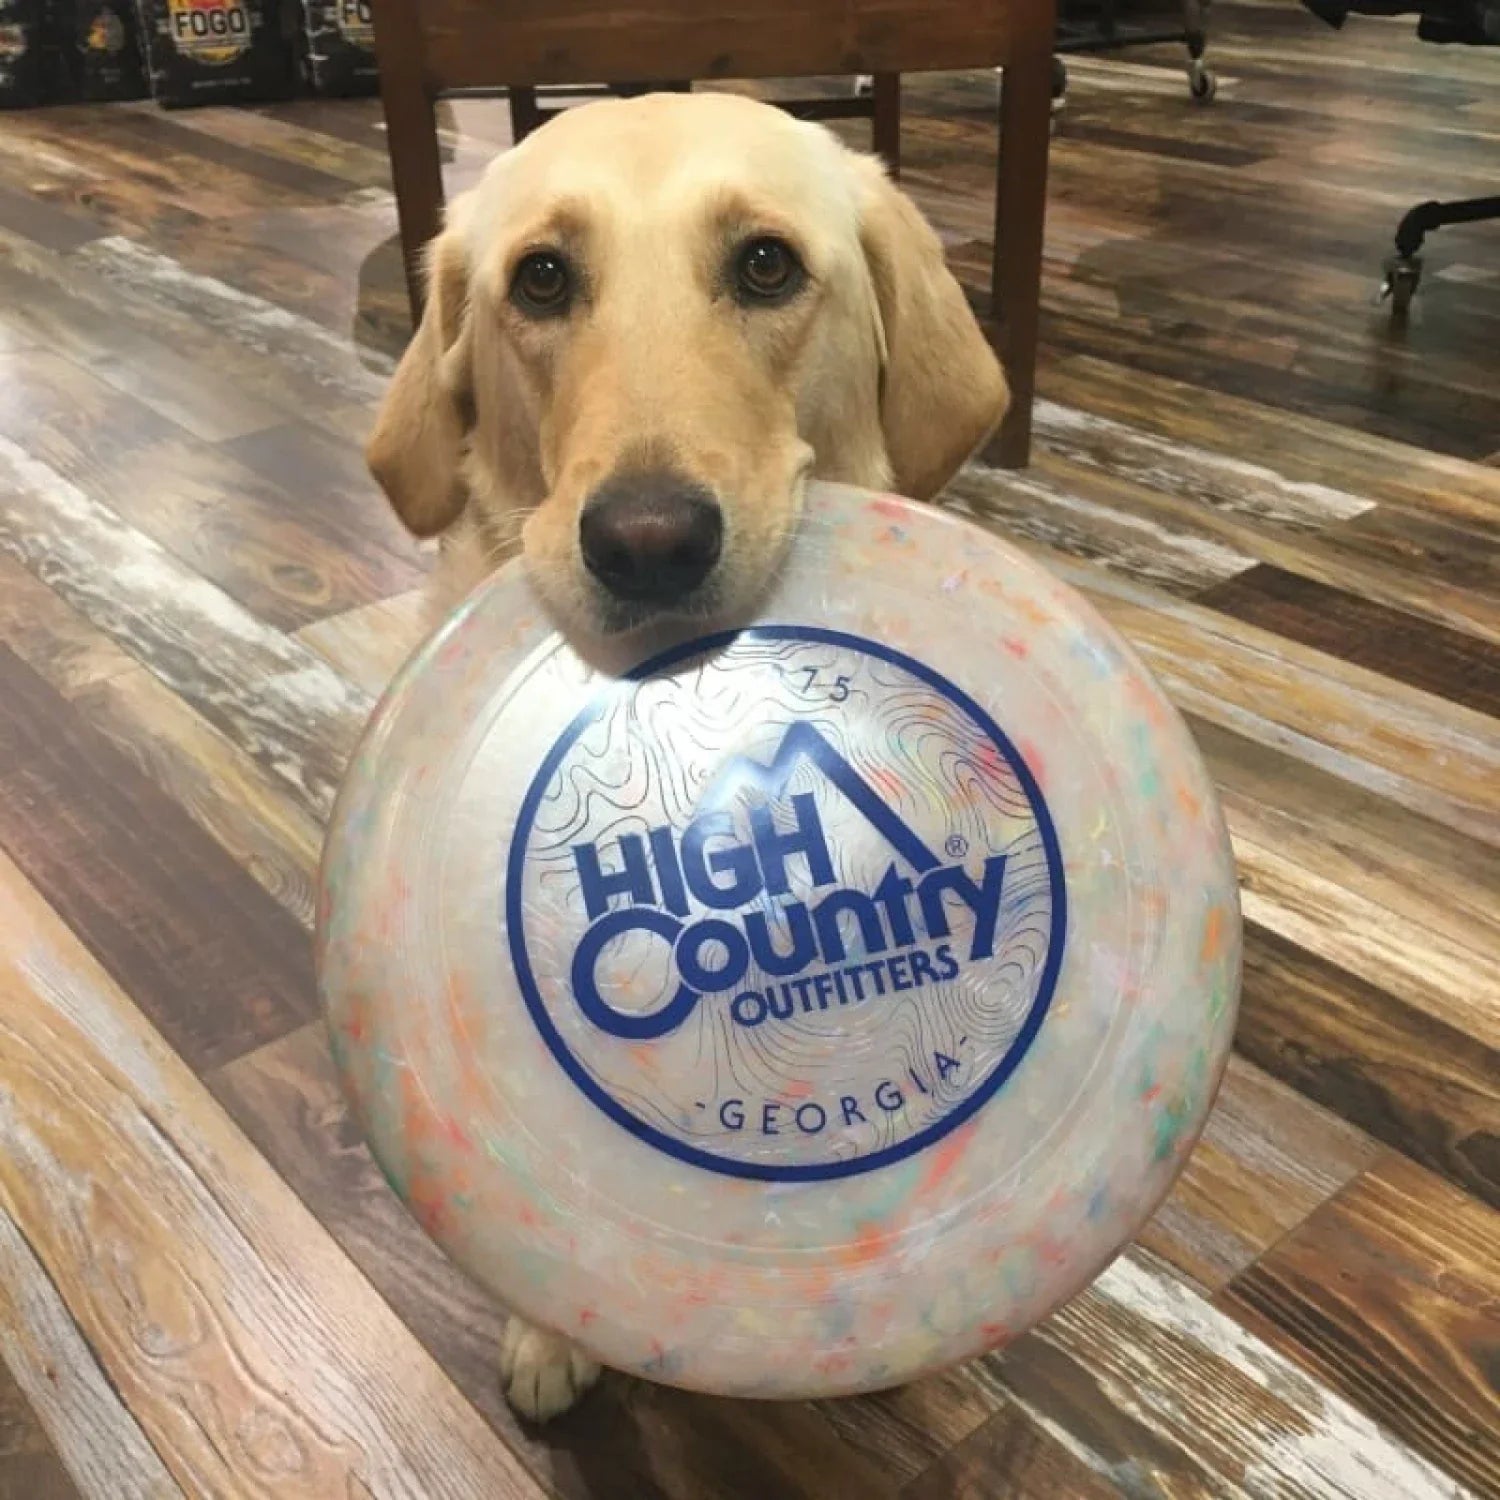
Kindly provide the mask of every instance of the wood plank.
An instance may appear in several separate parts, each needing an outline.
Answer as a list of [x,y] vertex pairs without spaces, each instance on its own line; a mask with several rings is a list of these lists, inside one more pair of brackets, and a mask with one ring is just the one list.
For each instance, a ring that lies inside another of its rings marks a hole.
[[[355,142],[315,128],[315,120],[308,112],[309,99],[295,105],[295,122],[277,118],[273,108],[202,111],[184,111],[175,118],[179,125],[252,150],[259,158],[274,157],[339,178],[345,188],[374,187],[389,188],[390,176],[389,162],[373,116],[368,114],[361,138]],[[359,101],[332,101],[332,109],[342,117],[360,109]]]
[[11,557],[0,552],[0,640],[64,696],[70,697],[87,687],[134,668],[134,659],[70,608],[63,600]]
[[330,1231],[366,1277],[439,1362],[470,1401],[497,1427],[515,1429],[502,1400],[495,1364],[505,1314],[445,1258],[390,1191],[346,1106],[321,1021],[315,1021],[207,1076],[213,1094],[254,1144]]
[[[257,107],[256,112],[318,138],[326,137],[375,150],[385,157],[383,113],[379,99],[353,100],[314,98],[269,103]],[[441,126],[449,101],[439,101],[437,112]]]
[[[1379,233],[1388,244],[1392,225],[1413,201],[1393,180],[1349,186],[1351,162],[1318,160],[1316,142],[1302,141],[1298,152],[1265,152],[1236,172],[1223,172],[1190,150],[1153,155],[1134,149],[1128,130],[1123,143],[1096,137],[1087,124],[1087,95],[1079,112],[1085,128],[1075,135],[1071,110],[1064,119],[1055,150],[1060,185],[1088,185],[1091,212],[1106,211],[1119,227],[1133,229],[1143,242],[1137,252],[1141,263],[1158,272],[1175,254],[1208,250],[1283,273],[1280,297],[1265,296],[1260,305],[1236,310],[1236,322],[1256,327],[1277,323],[1302,330],[1317,326],[1325,332],[1325,348],[1299,350],[1299,363],[1318,367],[1324,354],[1343,364],[1348,352],[1339,347],[1363,324],[1370,338],[1369,305],[1319,307],[1308,295],[1308,280],[1318,286],[1318,272],[1368,277],[1368,264],[1357,259]],[[1474,373],[1485,323],[1496,309],[1482,285],[1470,306],[1470,323],[1433,373],[1441,380]],[[1461,197],[1467,180],[1480,193],[1488,186],[1483,137],[1446,146],[1444,165],[1449,189]],[[1386,343],[1387,368],[1415,367],[1416,351],[1397,329]],[[1156,288],[1176,292],[1184,309],[1209,295],[1202,285]],[[1221,213],[1244,220],[1241,231],[1231,238],[1215,233]],[[1257,133],[1252,101],[1236,144],[1248,143]],[[1279,214],[1246,211],[1280,189]],[[1094,118],[1121,107],[1119,98],[1097,102]],[[1340,213],[1319,212],[1328,197],[1337,195]],[[1114,280],[1123,281],[1136,266],[1116,264]],[[1203,333],[1206,320],[1194,322],[1183,342]],[[1213,111],[1194,124],[1199,132],[1211,127]],[[1302,198],[1288,190],[1305,183],[1310,191]],[[1363,390],[1363,383],[1349,378],[1351,394]],[[1425,184],[1417,183],[1411,195],[1419,196]]]
[[1040,376],[1045,390],[1055,401],[1176,444],[1185,444],[1259,466],[1270,466],[1289,483],[1323,487],[1417,514],[1439,515],[1492,534],[1500,534],[1500,475],[1467,460],[1371,434],[1271,404],[1252,401],[1082,354],[1049,361]]
[[0,225],[29,239],[52,252],[64,253],[76,249],[102,234],[102,227],[87,217],[47,203],[33,194],[23,193],[0,183]]
[[1055,570],[1082,588],[1136,648],[1181,709],[1381,792],[1390,800],[1486,842],[1500,845],[1500,746],[1489,718],[1198,606],[1156,595],[1101,572],[1054,559]]
[[706,1488],[692,1489],[686,1473],[673,1486],[682,1495],[722,1494],[754,1500],[767,1495],[787,1496],[789,1500],[821,1500],[830,1495],[857,1495],[874,1500],[898,1500],[895,1476],[839,1442],[823,1415],[811,1404],[718,1400],[692,1396],[641,1382],[630,1390],[632,1410],[657,1415],[661,1432],[672,1431],[676,1447],[685,1429],[692,1429],[710,1451],[713,1477]]
[[28,1500],[78,1500],[79,1494],[20,1387],[4,1364],[0,1361],[0,1496],[24,1497]]
[[269,624],[287,630],[410,586],[422,575],[415,548],[373,488],[345,503],[314,488],[280,489],[217,448],[200,444],[71,360],[50,354],[34,356],[0,394],[0,432],[106,505]]
[[74,262],[45,256],[19,240],[0,238],[0,316],[19,338],[80,363],[106,383],[147,406],[159,416],[204,441],[218,441],[252,432],[294,413],[317,411],[319,390],[294,376],[273,379],[269,358],[257,358],[183,314],[176,317],[91,274]]
[[1369,500],[1421,516],[1443,515],[1458,524],[1500,537],[1500,474],[1466,460],[1287,409],[1281,403],[1254,401],[1082,353],[1045,362],[1039,375],[1040,386],[1053,401],[1177,445],[1182,444],[1270,470],[1287,484],[1307,486]]
[[[325,408],[378,400],[388,383],[395,356],[386,351],[350,349],[333,330],[254,292],[242,290],[213,275],[188,270],[170,255],[118,237],[97,242],[98,262],[79,253],[62,259],[0,228],[0,277],[41,285],[48,300],[64,299],[78,310],[79,325],[69,337],[84,340],[90,317],[114,340],[124,334],[167,346],[202,371],[207,390],[231,375],[239,391],[285,416],[314,421]],[[309,273],[288,267],[279,284],[283,291],[293,290]],[[267,252],[254,246],[246,257],[252,267],[263,264]],[[166,393],[181,404],[180,386],[168,381]]]
[[[49,151],[0,153],[0,187],[18,188],[26,197],[78,222],[92,239],[115,237],[168,253],[185,267],[232,282],[247,292],[283,298],[318,322],[318,298],[298,301],[298,291],[332,287],[314,263],[304,264],[304,285],[287,276],[285,258],[269,245],[259,254],[247,254],[249,233],[265,216],[300,211],[336,213],[352,199],[358,214],[369,188],[352,185],[307,163],[256,151],[207,131],[191,129],[181,113],[165,114],[158,108],[54,112],[49,121],[55,140],[59,123],[75,126],[68,161]],[[8,134],[13,142],[38,125],[20,117]]]
[[99,380],[80,364],[49,351],[28,355],[21,370],[0,383],[0,435],[18,445],[34,460],[43,462],[75,484],[104,488],[110,484],[118,457],[144,446],[183,435],[145,405]]
[[[1079,109],[1068,110],[1065,140],[1141,153],[1156,159],[1176,159],[1227,168],[1244,168],[1265,160],[1269,153],[1264,146],[1230,144],[1220,139],[1186,139],[1163,133],[1098,122],[1099,117],[1088,117]],[[1218,88],[1227,95],[1236,81],[1220,73]],[[1075,99],[1080,91],[1069,89]]]
[[[362,189],[322,208],[298,204],[264,209],[233,219],[219,219],[203,227],[168,224],[144,233],[124,226],[107,238],[131,245],[145,243],[170,266],[173,279],[193,278],[195,300],[208,293],[221,313],[226,291],[238,301],[278,309],[296,330],[341,342],[354,354],[365,353],[378,362],[401,352],[366,338],[367,312],[378,306],[392,311],[399,302],[379,272],[395,233],[394,205],[389,196]],[[158,295],[165,289],[147,284],[148,295]],[[90,259],[105,252],[89,249]]]
[[[394,1198],[349,1115],[320,1024],[314,1024],[213,1074],[210,1085],[248,1135],[335,1237],[371,1283],[527,1464],[569,1500],[617,1495],[635,1500],[765,1500],[823,1500],[836,1493],[880,1499],[895,1492],[872,1457],[840,1441],[833,1425],[811,1405],[722,1402],[608,1376],[601,1388],[541,1438],[521,1428],[500,1398],[494,1360],[504,1315],[447,1261]],[[904,1462],[913,1473],[926,1461],[908,1453]]]
[[289,422],[244,437],[223,446],[239,463],[286,495],[301,498],[306,505],[327,509],[352,530],[361,531],[388,545],[399,530],[387,500],[375,484],[364,462],[362,448],[331,436],[304,422]]
[[119,393],[128,394],[195,439],[208,443],[220,443],[269,426],[280,418],[281,413],[266,401],[254,398],[239,385],[234,369],[209,369],[162,344],[129,337],[92,358],[88,366],[92,373]]
[[133,298],[159,309],[185,315],[206,328],[255,353],[274,356],[278,366],[303,377],[341,402],[379,397],[394,370],[394,360],[386,355],[351,349],[347,339],[256,294],[239,289],[224,280],[187,269],[170,256],[118,236],[110,236],[85,245],[70,259],[115,287],[128,288]]
[[237,461],[223,445],[212,447],[189,440],[157,442],[118,456],[107,492],[81,486],[269,626],[289,632],[331,614],[337,614],[414,586],[426,571],[416,547],[377,493],[344,498],[310,483],[284,489]]
[[[361,452],[374,427],[379,402],[364,401],[324,409],[316,414],[315,424],[319,430],[341,440]],[[398,352],[410,338],[410,324],[408,316],[399,339],[392,347]]]
[[317,622],[297,632],[297,638],[319,653],[337,672],[374,697],[383,692],[403,663],[436,624],[434,598],[420,588]]
[[[1482,346],[1472,346],[1469,370],[1437,372],[1414,355],[1390,361],[1398,366],[1402,396],[1399,406],[1380,400],[1371,385],[1367,337],[1351,324],[1339,339],[1309,313],[1293,320],[1278,312],[1270,294],[1277,277],[1270,266],[1264,272],[1265,288],[1233,308],[1231,320],[1206,305],[1217,300],[1211,293],[1184,297],[1164,287],[1136,291],[1141,305],[1122,317],[1120,308],[1059,308],[1052,296],[1043,300],[1043,338],[1056,350],[1107,357],[1122,364],[1269,405],[1331,420],[1355,429],[1471,459],[1486,453],[1494,435],[1494,396],[1482,386]],[[1475,340],[1475,334],[1462,328],[1462,308],[1454,305],[1447,319],[1456,339]],[[1067,174],[1059,172],[1056,192],[1068,193]],[[1368,323],[1368,311],[1360,308],[1361,323]],[[1090,172],[1106,170],[1101,161]]]
[[229,216],[243,212],[243,205],[228,196],[224,182],[214,183],[205,193],[163,191],[162,179],[153,167],[136,159],[126,171],[99,162],[91,132],[78,143],[79,154],[101,168],[84,181],[68,175],[57,181],[33,181],[31,191],[55,209],[76,214],[93,231],[80,247],[114,235],[146,244],[165,236],[191,239],[211,245],[227,235]]
[[343,768],[372,705],[368,697],[336,675],[314,651],[267,626],[46,465],[0,437],[0,548],[46,581],[78,613],[144,665],[246,753],[283,781],[312,816],[323,818],[331,806]]
[[[161,338],[125,325],[121,318],[91,315],[89,307],[64,280],[43,278],[0,253],[0,348],[6,336],[71,360],[110,387],[150,409],[157,417],[203,441],[217,442],[273,424],[285,415],[283,409],[254,398],[221,362],[213,364],[190,358]],[[13,374],[24,379],[24,369],[17,364]]]
[[404,528],[370,474],[363,457],[363,443],[369,428],[360,422],[357,441],[301,422],[283,423],[220,446],[246,472],[257,477],[300,514],[316,514],[331,534],[347,537],[352,548],[361,537],[399,557],[409,567],[405,579],[386,592],[393,593],[411,585],[435,553],[436,543],[417,543]]
[[1104,1500],[1124,1493],[1049,1436],[1033,1420],[1014,1407],[1006,1407],[901,1490],[902,1500],[998,1500],[1003,1494],[1004,1500]]
[[1419,914],[1378,904],[1271,850],[1240,837],[1234,840],[1241,878],[1242,906],[1247,922],[1282,937],[1382,989],[1422,1013],[1486,1045],[1500,1047],[1500,953],[1490,947],[1471,948],[1428,929]]
[[1375,1417],[1385,1429],[1481,1495],[1500,1494],[1500,1390],[1495,1365],[1500,1356],[1500,1215],[1414,1164],[1393,1155],[1370,1169],[1230,1287],[1220,1303],[1312,1373]]
[[[383,300],[398,289],[387,278],[383,247],[398,240],[396,205],[389,184],[389,167],[382,152],[383,183],[350,191],[321,204],[263,208],[234,226],[232,263],[218,268],[221,275],[232,269],[235,283],[243,291],[260,291],[286,310],[300,313],[313,322],[359,344],[358,330],[349,328],[351,311],[368,299]],[[180,237],[160,245],[184,266],[215,276],[213,261],[199,254],[196,246]],[[259,252],[272,264],[282,260],[303,270],[305,281],[282,288],[280,275],[267,282],[251,260]],[[487,151],[462,174],[477,182],[494,154]],[[450,171],[447,180],[451,196],[466,186]]]
[[[74,1484],[91,1500],[183,1500],[183,1494],[138,1424],[66,1304],[61,1291],[30,1240],[13,1217],[14,1210],[0,1168],[0,1348],[19,1389],[38,1415]],[[0,1118],[0,1134],[8,1135],[13,1103],[7,1092]],[[29,1497],[29,1489],[8,1492]],[[9,1033],[9,1016],[0,1025]]]
[[322,845],[322,828],[280,784],[143,668],[137,668],[83,690],[74,700],[82,720],[109,740],[115,749],[183,810],[301,926],[310,931],[314,922],[316,873]]
[[0,957],[3,1104],[0,1108],[0,1194],[114,1385],[124,1396],[172,1475],[189,1493],[372,1494],[416,1500],[531,1500],[544,1494],[171,1050],[8,862],[0,863],[0,929],[27,937]]
[[1259,631],[1024,539],[1010,539],[1084,594],[1127,637],[1184,715],[1300,760],[1316,772],[1329,773],[1467,836],[1500,848],[1500,744],[1487,717],[1263,631]]
[[1079,493],[1077,487],[1058,485],[1035,469],[1022,476],[972,463],[945,489],[945,498],[978,516],[995,529],[1150,586],[1191,597],[1255,566],[1255,558],[1185,527],[1172,527],[1126,508],[1111,507]]
[[1432,514],[1424,515],[1379,508],[1354,520],[1340,536],[1345,547],[1380,566],[1401,569],[1436,588],[1451,581],[1457,587],[1492,596],[1500,582],[1500,541]]
[[[1233,174],[1180,156],[1154,157],[1068,137],[1066,121],[1054,153],[1060,195],[1066,204],[1085,189],[1090,217],[1106,214],[1117,231],[1109,268],[1086,261],[1082,273],[1053,287],[1058,302],[1099,275],[1135,294],[1121,311],[1139,318],[1116,318],[1117,328],[1141,331],[1154,325],[1158,308],[1173,308],[1183,321],[1177,339],[1161,340],[1151,367],[1171,369],[1173,359],[1215,346],[1255,361],[1289,343],[1298,357],[1285,362],[1289,375],[1307,375],[1342,395],[1347,405],[1387,419],[1422,409],[1441,386],[1458,395],[1482,394],[1483,353],[1497,305],[1482,284],[1461,301],[1437,296],[1420,309],[1420,325],[1433,321],[1449,339],[1442,362],[1423,369],[1419,345],[1382,319],[1381,374],[1405,376],[1400,401],[1380,401],[1372,367],[1358,368],[1355,350],[1373,342],[1368,296],[1370,244],[1385,241],[1413,198],[1385,183],[1348,186],[1349,165],[1315,167],[1307,152],[1273,156]],[[1237,301],[1241,288],[1187,282],[1174,286],[1163,273],[1183,253],[1210,251],[1262,270],[1253,300]],[[1332,274],[1366,288],[1366,299],[1323,306],[1313,296]],[[1229,317],[1206,315],[1206,303],[1227,291]],[[1491,181],[1476,153],[1473,180],[1481,191]],[[1449,186],[1462,192],[1464,167],[1456,162],[1449,171]],[[1240,220],[1233,238],[1221,234],[1222,216]],[[1341,211],[1331,215],[1324,207],[1329,195],[1337,195]],[[1263,211],[1269,192],[1277,194],[1275,214]],[[1243,334],[1240,350],[1226,336],[1233,328]],[[1307,184],[1311,191],[1300,197],[1292,189]],[[1452,247],[1462,234],[1444,240]]]
[[1373,904],[1401,914],[1458,947],[1484,954],[1500,953],[1500,911],[1492,895],[1500,886],[1500,850],[1395,804],[1375,790],[1355,784],[1287,753],[1190,715],[1188,723],[1214,779],[1233,834],[1249,853],[1264,849]]
[[1327,483],[1289,477],[1266,461],[1277,454],[1259,454],[1253,461],[1174,436],[1163,436],[1157,428],[1138,424],[1147,414],[1132,408],[1129,423],[1046,399],[1037,402],[1035,419],[1038,448],[1079,468],[1091,468],[1192,505],[1275,525],[1290,532],[1315,533],[1368,512],[1377,503],[1367,497]]
[[[9,128],[14,134],[35,139],[43,146],[57,141],[60,129],[69,131],[70,154],[106,188],[114,187],[143,204],[155,205],[158,227],[181,222],[213,224],[243,216],[254,203],[305,201],[304,196],[229,163],[213,163],[183,146],[173,130],[173,122],[152,142],[142,135],[141,110],[101,109],[85,103],[63,106],[38,119],[32,111],[20,113]],[[43,171],[33,177],[48,195],[67,189],[69,182],[49,183]],[[94,206],[90,195],[72,199],[82,211]]]
[[1114,1263],[1094,1285],[1035,1331],[986,1362],[1018,1406],[1066,1450],[1126,1494],[1282,1500],[1291,1494],[1305,1500],[1460,1500],[1467,1492],[1420,1456],[1409,1453],[1357,1406],[1304,1371],[1293,1359],[1216,1309],[1142,1252],[1132,1252]]
[[[1132,514],[1138,525],[1277,568],[1290,575],[1364,598],[1377,605],[1500,648],[1500,611],[1494,591],[1473,569],[1445,568],[1427,563],[1414,547],[1407,551],[1374,543],[1363,528],[1379,519],[1377,511],[1369,511],[1343,524],[1311,532],[1305,525],[1288,527],[1279,519],[1246,517],[1195,498],[1164,492],[1088,462],[1043,452],[1035,470],[1046,482],[1106,510]],[[1477,555],[1494,554],[1500,543],[1469,535],[1465,544]],[[1443,538],[1452,549],[1451,533]]]
[[107,969],[136,996],[159,1028],[194,1066],[207,1068],[286,1032],[316,1013],[310,946],[304,931],[184,812],[84,722],[74,709],[10,652],[0,647],[0,846],[41,891]]
[[1464,633],[1432,624],[1343,589],[1337,589],[1277,567],[1262,565],[1210,588],[1199,601],[1248,624],[1271,631],[1489,715],[1500,715],[1500,651]]
[[817,1403],[819,1413],[846,1444],[902,1485],[919,1478],[1005,1406],[1005,1398],[994,1381],[980,1368],[969,1364],[893,1390],[860,1397]]
[[1494,1206],[1500,1207],[1500,1054],[1467,1033],[1443,1023],[1270,932],[1250,928],[1245,945],[1243,992],[1235,1046],[1256,1064],[1364,1130]]
[[1381,1148],[1369,1137],[1239,1056],[1233,1056],[1204,1132],[1168,1198],[1138,1238],[1138,1243],[1174,1268],[1201,1291],[1217,1292],[1377,1158]]
[[192,156],[216,169],[215,176],[242,176],[316,204],[327,203],[345,194],[350,186],[344,174],[332,173],[309,161],[288,159],[284,154],[268,152],[226,134],[195,130],[178,115],[168,116],[159,110],[111,110],[109,120],[113,136],[120,141],[138,140],[142,157],[157,161],[167,154]]

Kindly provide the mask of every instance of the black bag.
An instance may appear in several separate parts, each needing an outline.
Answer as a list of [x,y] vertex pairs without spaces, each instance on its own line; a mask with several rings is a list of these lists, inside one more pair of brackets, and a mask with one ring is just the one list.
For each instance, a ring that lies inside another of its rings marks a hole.
[[302,0],[305,30],[308,83],[317,94],[346,97],[378,93],[378,75],[375,56],[371,0]]
[[44,48],[44,29],[43,0],[0,0],[0,108],[20,108],[37,106],[49,100],[49,75]]
[[106,102],[142,98],[149,92],[139,21],[132,0],[57,0],[52,19],[52,39],[58,49],[63,88],[69,98],[87,102]]
[[153,95],[166,108],[225,103],[268,101],[289,97],[294,87],[294,51],[282,28],[282,12],[276,0],[139,0],[146,37]]

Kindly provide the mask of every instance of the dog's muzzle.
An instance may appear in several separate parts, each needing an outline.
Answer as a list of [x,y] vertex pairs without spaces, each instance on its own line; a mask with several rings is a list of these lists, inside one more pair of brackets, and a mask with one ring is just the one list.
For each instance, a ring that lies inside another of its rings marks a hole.
[[723,513],[708,489],[668,470],[621,474],[606,481],[588,500],[580,516],[580,553],[589,572],[614,598],[634,604],[666,608],[682,603],[706,582],[719,560],[723,542]]

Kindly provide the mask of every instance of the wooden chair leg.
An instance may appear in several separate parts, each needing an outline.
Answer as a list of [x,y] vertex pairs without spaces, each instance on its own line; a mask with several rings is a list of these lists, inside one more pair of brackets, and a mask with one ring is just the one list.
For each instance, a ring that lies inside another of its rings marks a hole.
[[897,73],[874,74],[872,108],[873,146],[876,153],[883,158],[892,177],[900,177],[901,76]]
[[423,251],[441,227],[444,197],[435,105],[423,78],[421,37],[413,7],[401,3],[382,7],[382,18],[375,23],[376,43],[389,154],[409,300],[414,327],[420,320],[424,300]]
[[530,87],[513,87],[508,90],[513,143],[519,143],[545,120],[545,116],[538,104],[536,90]]
[[1029,462],[1038,332],[1052,87],[1051,51],[1042,51],[1017,60],[1004,69],[1000,110],[1000,144],[991,310],[998,330],[998,346],[1011,390],[1011,408],[986,457],[1004,468],[1022,468]]

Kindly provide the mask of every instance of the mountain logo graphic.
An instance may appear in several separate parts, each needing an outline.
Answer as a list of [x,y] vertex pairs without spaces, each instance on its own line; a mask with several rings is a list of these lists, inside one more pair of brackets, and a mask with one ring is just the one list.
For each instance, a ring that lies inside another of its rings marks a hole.
[[745,756],[732,759],[714,779],[699,805],[703,814],[725,810],[740,791],[753,791],[768,803],[781,797],[803,759],[810,763],[856,807],[887,843],[914,869],[924,872],[940,863],[889,804],[885,803],[810,722],[802,721],[790,726],[769,765]]
[[545,757],[524,798],[507,860],[505,921],[513,966],[527,1007],[551,1053],[578,1088],[639,1139],[700,1167],[767,1180],[810,1180],[867,1171],[926,1147],[982,1105],[1018,1066],[1046,1015],[1065,943],[1065,893],[1056,832],[1035,778],[988,713],[926,664],[859,637],[807,627],[766,627],[684,646],[606,689],[575,718]]

